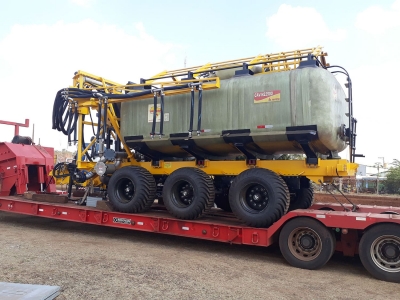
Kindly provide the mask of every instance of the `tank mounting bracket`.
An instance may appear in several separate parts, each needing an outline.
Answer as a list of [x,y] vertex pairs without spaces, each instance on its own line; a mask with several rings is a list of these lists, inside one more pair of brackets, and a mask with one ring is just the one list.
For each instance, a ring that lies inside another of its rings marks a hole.
[[309,144],[309,142],[313,141],[318,139],[317,125],[310,125],[308,126],[294,126],[286,128],[286,134],[289,141],[294,141],[298,143],[302,148],[306,156],[306,163],[312,165],[318,165],[318,158],[316,154],[312,149]]
[[199,152],[204,152],[204,150],[200,149],[199,148],[191,138],[190,139],[188,133],[179,133],[177,134],[171,134],[170,137],[176,139],[171,139],[171,143],[180,147],[180,148],[188,153],[193,156],[196,160],[196,165],[199,166],[204,166],[205,164],[205,158],[196,151],[196,149],[203,150]]

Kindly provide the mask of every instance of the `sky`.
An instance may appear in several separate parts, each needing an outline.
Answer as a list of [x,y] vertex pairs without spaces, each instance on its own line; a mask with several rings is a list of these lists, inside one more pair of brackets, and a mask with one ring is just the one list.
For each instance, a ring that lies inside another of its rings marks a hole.
[[[328,54],[327,60],[330,64],[343,66],[350,74],[353,84],[354,115],[357,119],[357,152],[367,157],[355,160],[361,164],[372,165],[377,162],[392,162],[394,158],[400,159],[400,140],[396,133],[400,110],[399,74],[400,70],[400,0],[360,1],[272,1],[204,0],[200,2],[181,1],[91,0],[62,0],[10,1],[0,0],[0,85],[2,92],[1,99],[0,120],[23,122],[28,118],[35,127],[35,142],[61,149],[67,148],[67,137],[51,128],[52,107],[56,91],[70,85],[75,71],[82,70],[122,83],[151,76],[161,71],[182,68],[186,59],[187,66],[191,66],[270,53],[322,46]],[[1,125],[0,140],[10,141],[13,136],[13,127]],[[32,126],[28,129],[21,128],[21,135],[32,135]],[[348,159],[348,150],[340,155]]]

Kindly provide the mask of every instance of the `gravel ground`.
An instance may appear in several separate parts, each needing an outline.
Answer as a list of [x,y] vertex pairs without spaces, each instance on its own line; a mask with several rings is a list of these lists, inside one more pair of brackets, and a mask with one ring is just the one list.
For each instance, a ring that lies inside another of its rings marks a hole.
[[336,254],[325,267],[317,271],[302,270],[291,267],[285,262],[277,248],[263,248],[225,244],[163,235],[87,225],[0,212],[0,281],[22,283],[56,285],[63,287],[59,299],[211,299],[397,299],[400,292],[400,285],[376,280],[370,277],[363,267],[358,257],[348,259]]

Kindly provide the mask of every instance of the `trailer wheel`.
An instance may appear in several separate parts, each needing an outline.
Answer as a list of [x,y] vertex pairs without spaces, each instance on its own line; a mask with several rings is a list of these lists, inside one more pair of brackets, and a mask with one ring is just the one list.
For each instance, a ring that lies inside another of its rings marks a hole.
[[108,196],[110,201],[115,208],[117,210],[121,212],[133,213],[137,213],[145,211],[149,209],[154,201],[156,190],[156,186],[154,178],[147,170],[141,167],[130,166],[124,167],[118,170],[112,175],[108,184]]
[[289,211],[291,211],[297,209],[307,209],[311,207],[314,201],[314,196],[313,189],[314,188],[311,187],[307,188],[302,188],[297,191],[296,192],[294,197],[291,197],[290,205],[289,207]]
[[218,196],[216,193],[214,203],[215,203],[217,207],[227,212],[232,212],[232,210],[230,206],[229,200],[229,196],[227,195],[223,195],[219,194]]
[[287,211],[290,198],[288,188],[286,184],[280,176],[270,170],[262,169],[249,169],[238,175],[233,181],[229,193],[229,201],[231,209],[238,218],[244,221],[247,225],[257,227],[268,227],[281,218]]
[[365,232],[362,237],[359,246],[359,255],[362,263],[371,275],[378,279],[393,282],[400,283],[400,226],[395,224],[381,224],[373,227]]
[[282,229],[279,238],[279,244],[281,252],[284,257],[292,266],[305,269],[317,269],[323,267],[329,260],[333,254],[335,249],[336,241],[334,234],[325,226],[316,220],[309,218],[304,218],[298,217],[287,222]]
[[201,170],[196,168],[182,168],[173,172],[165,181],[163,189],[163,198],[165,206],[172,215],[180,219],[186,219],[191,220],[199,217],[213,206],[214,202],[214,187],[212,179],[207,174]]

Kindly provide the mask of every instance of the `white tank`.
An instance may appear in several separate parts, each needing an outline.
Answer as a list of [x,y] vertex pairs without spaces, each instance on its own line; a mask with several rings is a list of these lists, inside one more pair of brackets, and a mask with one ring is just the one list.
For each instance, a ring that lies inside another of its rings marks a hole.
[[[125,102],[121,104],[121,130],[127,144],[138,152],[162,159],[186,157],[195,153],[209,159],[232,159],[246,151],[258,157],[291,153],[310,153],[327,155],[343,151],[346,147],[344,128],[348,128],[348,105],[344,91],[334,76],[327,70],[317,67],[309,67],[283,72],[238,76],[224,74],[220,89],[203,91],[201,126],[204,131],[197,137],[195,130],[192,137],[187,136],[190,120],[190,93],[165,97],[164,116],[164,134],[160,139],[157,135],[152,139],[150,135],[152,127],[153,99]],[[195,97],[194,128],[197,129],[198,111],[197,92]],[[157,131],[160,124],[160,117],[157,116]]]

